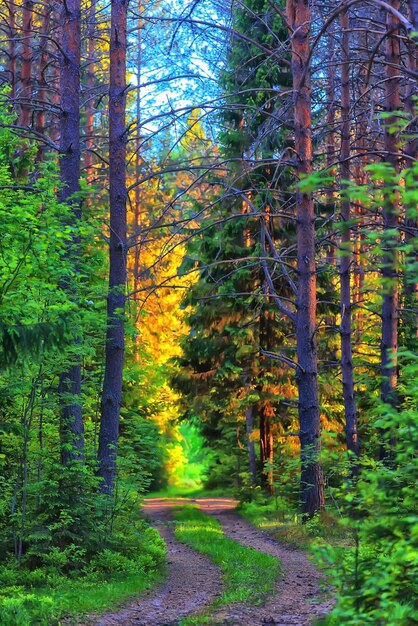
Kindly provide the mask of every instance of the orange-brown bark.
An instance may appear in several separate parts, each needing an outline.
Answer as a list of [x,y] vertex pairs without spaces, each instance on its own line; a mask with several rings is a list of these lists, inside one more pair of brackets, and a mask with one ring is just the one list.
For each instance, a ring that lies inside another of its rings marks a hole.
[[16,8],[14,2],[9,2],[8,7],[9,31],[8,60],[8,80],[11,87],[10,97],[14,100],[16,95],[17,64],[16,45],[15,41],[16,35]]
[[350,63],[349,52],[350,46],[349,25],[349,14],[346,8],[341,14],[342,46],[341,85],[341,143],[340,166],[341,186],[343,193],[341,201],[341,220],[343,224],[341,238],[340,278],[340,294],[341,316],[340,330],[341,344],[341,364],[347,449],[357,455],[359,454],[359,445],[357,423],[357,414],[354,385],[354,379],[352,345],[352,299],[351,292],[352,242],[350,222],[351,216],[351,207],[350,200],[343,195],[351,176],[350,165],[351,148],[350,143]]
[[[384,235],[382,263],[383,294],[382,309],[381,366],[382,379],[381,392],[382,401],[396,407],[397,401],[396,397],[397,375],[396,355],[398,346],[398,309],[399,297],[398,272],[399,238],[395,234],[399,226],[399,204],[396,193],[389,186],[386,198],[382,208]],[[401,108],[399,84],[400,60],[400,40],[399,21],[389,10],[386,19],[387,36],[386,41],[386,72],[385,91],[386,111],[392,114],[385,120],[385,137],[384,141],[385,159],[392,167],[395,174],[399,171],[399,157],[398,134],[395,129],[397,118],[396,113]],[[400,5],[399,0],[392,0],[391,5],[399,11]]]
[[[38,94],[37,98],[38,102],[36,113],[36,124],[35,131],[41,135],[45,134],[45,108],[48,96],[48,84],[46,74],[49,61],[48,41],[47,36],[49,34],[51,9],[50,5],[45,4],[42,9],[41,32],[42,36],[40,42],[38,73]],[[44,156],[44,145],[39,143],[37,157],[37,161],[42,161]]]
[[33,0],[25,0],[23,4],[22,25],[22,47],[21,70],[21,76],[20,97],[21,109],[19,123],[22,126],[29,127],[31,122],[31,107],[32,85],[32,32],[33,4]]
[[[298,188],[296,192],[297,252],[298,289],[297,294],[297,312],[296,323],[298,404],[301,451],[301,497],[303,513],[310,516],[324,507],[324,488],[322,468],[319,459],[321,444],[321,427],[320,422],[317,371],[316,318],[316,270],[315,251],[314,206],[312,194],[303,192]],[[312,146],[311,93],[309,59],[310,53],[309,37],[311,16],[308,0],[287,0],[286,10],[289,30],[291,38],[292,60],[294,129],[296,158],[295,175],[300,179],[312,173]]]
[[85,116],[85,145],[84,168],[86,172],[88,184],[92,184],[94,176],[93,165],[93,154],[92,150],[94,145],[94,120],[95,108],[93,102],[95,78],[94,79],[95,63],[95,18],[96,0],[91,0],[88,15],[88,33],[87,56],[87,83],[86,87],[87,95],[87,102]]

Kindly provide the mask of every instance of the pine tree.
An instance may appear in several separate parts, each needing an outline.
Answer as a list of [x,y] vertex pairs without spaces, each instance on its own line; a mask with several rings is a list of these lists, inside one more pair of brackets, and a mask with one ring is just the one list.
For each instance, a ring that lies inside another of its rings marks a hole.
[[105,370],[102,395],[98,458],[99,464],[99,475],[102,480],[101,489],[105,494],[112,495],[114,491],[116,472],[116,462],[119,433],[119,422],[122,397],[122,382],[124,351],[124,322],[127,256],[127,244],[126,240],[127,224],[126,204],[127,200],[126,175],[126,125],[125,121],[126,93],[127,0],[113,0],[111,6],[110,80],[109,85],[109,163],[110,213],[109,272],[109,289],[107,301],[107,325]]
[[[236,450],[237,466],[250,472],[252,483],[256,480],[254,468],[254,436],[258,433],[260,455],[259,472],[272,491],[274,436],[290,419],[282,405],[278,387],[286,373],[264,355],[283,342],[286,331],[282,324],[278,325],[270,290],[260,260],[262,256],[273,257],[270,243],[277,243],[284,227],[291,234],[292,228],[281,220],[283,194],[274,179],[274,161],[286,145],[280,125],[283,113],[280,102],[273,96],[289,85],[289,74],[286,67],[266,53],[266,47],[286,37],[281,17],[265,2],[257,0],[240,7],[234,14],[234,27],[237,37],[232,39],[227,69],[224,73],[225,103],[222,121],[226,128],[222,136],[222,155],[227,163],[228,179],[221,182],[226,190],[221,198],[218,213],[199,224],[203,232],[189,247],[189,255],[200,267],[199,278],[188,299],[194,309],[188,320],[193,332],[184,344],[185,357],[181,365],[188,373],[177,381],[190,400],[195,397],[194,413],[205,415],[204,431],[209,438],[218,439],[226,436]],[[248,445],[248,459],[242,468],[240,458]],[[284,281],[274,286],[284,294],[288,289]],[[243,41],[238,34],[251,32],[251,41]]]
[[[321,447],[321,430],[319,406],[317,358],[316,277],[314,213],[313,195],[298,188],[296,194],[297,248],[297,260],[298,276],[297,291],[296,338],[298,363],[297,372],[300,438],[301,446],[301,490],[302,512],[310,516],[324,507],[324,486],[322,470],[319,458]],[[309,38],[311,18],[309,4],[301,0],[287,0],[286,10],[290,37],[292,44],[292,64],[294,129],[296,158],[295,175],[297,180],[310,175],[312,171],[312,130],[311,107],[310,58]]]
[[[70,206],[70,221],[65,224],[73,233],[77,233],[81,220],[81,201],[79,197],[80,191],[80,167],[81,163],[80,144],[80,68],[81,46],[80,35],[81,5],[80,0],[68,0],[62,7],[62,37],[61,48],[62,52],[60,78],[61,92],[60,135],[60,166],[61,182],[60,201]],[[80,355],[76,353],[80,343],[80,338],[76,333],[74,337],[75,347],[74,354],[69,355],[70,363],[68,369],[60,374],[59,391],[61,407],[61,459],[64,466],[74,460],[82,460],[84,456],[84,430],[81,399],[81,368]],[[70,295],[74,302],[75,314],[78,306],[77,301],[76,276],[79,254],[80,239],[78,234],[72,234],[67,243],[68,247],[67,256],[73,270],[65,280],[63,287]]]

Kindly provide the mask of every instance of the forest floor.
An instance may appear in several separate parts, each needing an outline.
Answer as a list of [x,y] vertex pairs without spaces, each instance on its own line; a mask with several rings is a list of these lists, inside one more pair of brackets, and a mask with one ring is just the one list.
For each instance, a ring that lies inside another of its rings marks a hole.
[[[168,572],[163,584],[119,611],[105,614],[87,623],[97,626],[177,626],[184,617],[199,614],[205,615],[202,620],[196,619],[196,623],[230,626],[309,626],[314,618],[324,616],[332,606],[332,600],[320,598],[319,574],[304,552],[275,541],[240,517],[234,510],[237,504],[235,500],[224,498],[169,499],[163,498],[152,498],[145,501],[144,510],[167,543],[167,554]],[[205,513],[215,516],[221,523],[224,534],[239,543],[274,556],[280,560],[281,567],[275,593],[268,598],[263,606],[253,606],[238,604],[227,607],[216,607],[216,599],[222,591],[222,580],[220,570],[205,556],[193,550],[176,539],[174,533],[174,524],[171,513],[173,506],[195,504]]]

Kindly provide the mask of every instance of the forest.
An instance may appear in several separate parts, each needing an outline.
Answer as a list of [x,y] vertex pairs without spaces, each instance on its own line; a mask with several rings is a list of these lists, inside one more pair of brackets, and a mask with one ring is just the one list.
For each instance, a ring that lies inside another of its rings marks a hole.
[[117,625],[168,626],[219,625],[414,626],[418,617],[418,0],[0,0],[0,626]]

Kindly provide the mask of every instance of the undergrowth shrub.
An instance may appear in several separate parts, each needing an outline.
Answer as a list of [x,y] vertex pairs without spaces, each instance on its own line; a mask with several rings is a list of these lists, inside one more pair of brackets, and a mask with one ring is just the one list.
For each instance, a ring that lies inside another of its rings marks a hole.
[[336,605],[326,622],[329,626],[356,626],[360,625],[387,626],[412,626],[418,623],[418,492],[416,486],[418,471],[418,423],[416,418],[418,410],[418,357],[410,353],[402,353],[399,362],[405,361],[399,386],[399,391],[404,399],[399,411],[389,406],[378,403],[374,410],[375,426],[390,450],[389,462],[384,463],[366,455],[361,461],[361,472],[359,478],[346,486],[342,497],[343,525],[351,531],[353,538],[353,548],[321,546],[316,549],[316,553],[336,591]]
[[16,590],[12,597],[3,597],[3,591],[0,591],[0,623],[4,626],[27,626],[31,624],[38,626],[51,626],[51,624],[57,623],[57,616],[55,612],[53,599],[48,597],[37,597],[36,595]]
[[[70,605],[78,594],[88,594],[90,587],[117,581],[129,580],[135,577],[145,579],[160,569],[165,559],[165,544],[158,532],[137,516],[136,520],[131,513],[130,517],[121,517],[115,521],[113,533],[104,541],[101,549],[89,554],[79,546],[71,545],[61,551],[57,546],[52,546],[43,553],[41,566],[33,569],[27,566],[33,561],[24,559],[19,563],[12,557],[0,565],[0,626],[51,626],[57,624],[62,613],[78,608]],[[65,600],[67,593],[70,599]]]

